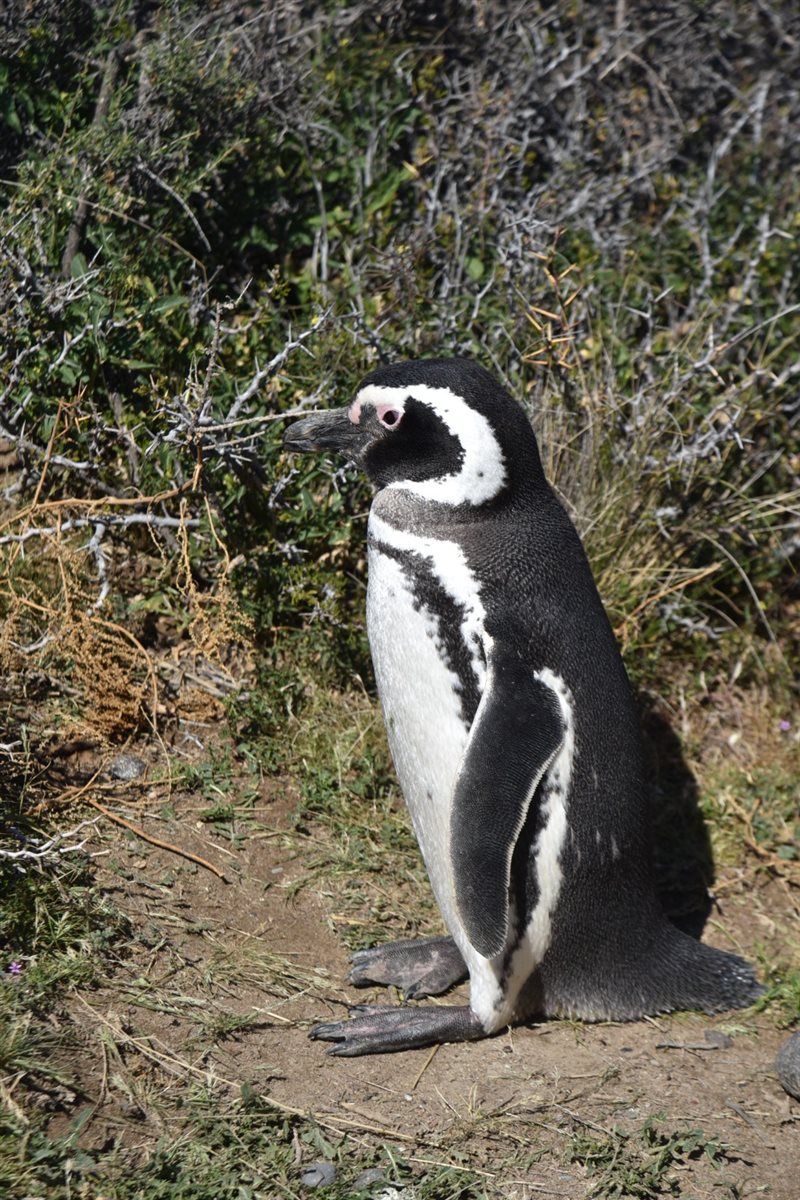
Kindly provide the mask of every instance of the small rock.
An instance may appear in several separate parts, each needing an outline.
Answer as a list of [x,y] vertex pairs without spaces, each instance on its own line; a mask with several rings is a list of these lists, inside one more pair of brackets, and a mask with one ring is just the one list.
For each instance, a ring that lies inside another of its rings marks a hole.
[[785,1091],[800,1101],[800,1031],[797,1031],[785,1041],[779,1050],[776,1059],[776,1069],[779,1080]]
[[733,1044],[733,1038],[720,1030],[714,1029],[705,1029],[704,1036],[705,1043],[712,1047],[722,1049],[730,1048]]
[[329,1162],[319,1162],[311,1164],[302,1171],[301,1182],[304,1187],[309,1188],[326,1187],[334,1182],[336,1174],[335,1169]]
[[385,1174],[382,1168],[375,1167],[364,1170],[356,1179],[352,1186],[355,1191],[363,1190],[377,1183],[385,1181]]
[[146,764],[143,759],[131,754],[123,753],[116,757],[109,766],[108,772],[113,778],[123,781],[127,781],[139,778],[146,772]]

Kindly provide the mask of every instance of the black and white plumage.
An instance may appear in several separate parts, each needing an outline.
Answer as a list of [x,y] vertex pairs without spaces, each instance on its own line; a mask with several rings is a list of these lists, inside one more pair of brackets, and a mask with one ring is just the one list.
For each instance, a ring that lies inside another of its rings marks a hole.
[[450,936],[362,951],[354,957],[353,983],[397,984],[411,997],[436,994],[469,976],[470,1007],[365,1008],[352,1020],[317,1027],[312,1035],[336,1042],[333,1053],[350,1055],[480,1037],[530,1017],[550,1015],[588,1019],[624,1019],[676,1009],[720,1010],[749,1004],[760,990],[749,965],[733,955],[702,945],[672,927],[662,912],[653,887],[638,718],[622,660],[576,531],[545,479],[533,433],[523,410],[487,372],[468,360],[435,359],[379,368],[367,377],[349,408],[309,416],[288,428],[284,444],[295,451],[338,450],[358,462],[377,488],[369,518],[368,634],[391,752],[439,908]]

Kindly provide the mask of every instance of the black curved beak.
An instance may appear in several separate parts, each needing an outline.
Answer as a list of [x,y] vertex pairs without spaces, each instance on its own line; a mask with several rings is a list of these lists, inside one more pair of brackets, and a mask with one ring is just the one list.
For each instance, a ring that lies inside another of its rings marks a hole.
[[283,446],[290,451],[311,452],[326,450],[336,451],[355,457],[363,446],[364,432],[359,426],[350,420],[348,409],[344,408],[320,413],[314,413],[290,425],[283,435]]

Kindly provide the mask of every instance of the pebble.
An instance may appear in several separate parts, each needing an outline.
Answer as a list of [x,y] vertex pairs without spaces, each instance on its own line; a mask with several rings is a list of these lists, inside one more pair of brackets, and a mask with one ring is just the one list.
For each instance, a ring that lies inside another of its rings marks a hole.
[[382,1168],[375,1167],[364,1170],[356,1179],[352,1186],[355,1191],[363,1190],[377,1183],[385,1181],[385,1174]]
[[143,759],[131,754],[123,753],[116,757],[109,766],[108,772],[113,778],[124,781],[140,778],[146,772],[146,764]]
[[783,1043],[778,1052],[775,1065],[779,1080],[785,1091],[800,1101],[800,1030],[793,1034]]
[[328,1162],[317,1162],[311,1164],[302,1171],[301,1182],[304,1187],[309,1188],[326,1187],[334,1182],[336,1174],[335,1168]]
[[733,1038],[729,1035],[718,1029],[706,1029],[704,1032],[704,1039],[706,1044],[715,1048],[724,1049],[730,1048],[733,1044]]

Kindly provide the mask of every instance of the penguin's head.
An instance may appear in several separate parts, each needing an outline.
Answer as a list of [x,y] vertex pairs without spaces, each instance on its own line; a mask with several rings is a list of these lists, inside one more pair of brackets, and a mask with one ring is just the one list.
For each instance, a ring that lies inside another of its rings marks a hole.
[[534,435],[523,410],[487,371],[467,359],[435,359],[402,363],[379,368],[367,375],[349,407],[311,415],[289,426],[284,436],[284,447],[296,451],[338,450],[362,467],[378,490],[387,487],[407,490],[423,498],[455,506],[477,506],[492,502],[513,489],[517,494],[544,480]]

